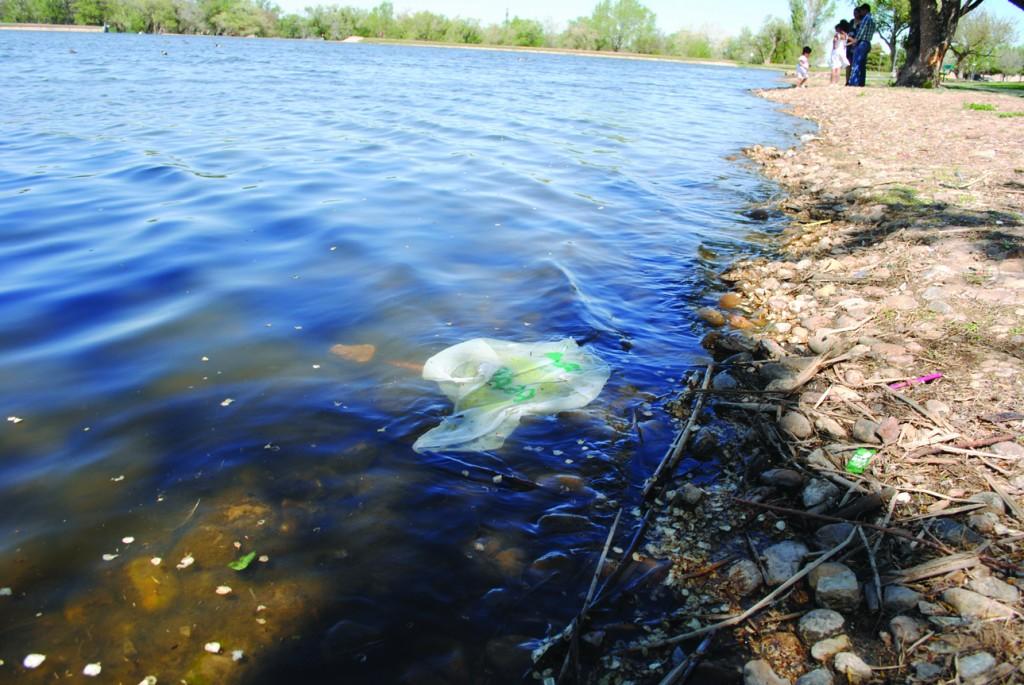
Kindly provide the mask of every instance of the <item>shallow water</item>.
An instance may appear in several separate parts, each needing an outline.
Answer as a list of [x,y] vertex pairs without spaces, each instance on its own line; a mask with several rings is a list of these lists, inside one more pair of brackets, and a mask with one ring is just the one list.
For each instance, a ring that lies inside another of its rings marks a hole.
[[[749,243],[752,227],[738,212],[773,190],[747,168],[724,158],[747,144],[788,142],[795,124],[745,90],[775,83],[770,72],[554,55],[262,40],[5,32],[0,35],[0,365],[0,417],[20,417],[0,424],[0,585],[13,593],[0,599],[0,681],[43,682],[101,661],[104,681],[278,682],[285,672],[321,682],[517,682],[522,661],[514,646],[558,631],[577,610],[617,501],[629,503],[674,430],[660,408],[701,353],[692,310],[706,298],[707,274]],[[410,445],[451,409],[436,387],[420,378],[414,367],[447,345],[480,336],[526,341],[576,337],[613,366],[612,378],[597,401],[581,412],[527,421],[496,453],[417,456]],[[592,522],[582,530],[559,533],[537,523],[550,512],[580,513]],[[334,343],[375,345],[374,359],[360,364],[328,353]],[[225,564],[252,550],[269,558],[236,572]],[[30,651],[48,656],[35,672],[19,666]],[[561,553],[539,568],[531,562],[552,550]],[[209,641],[221,642],[222,656],[203,651]]]

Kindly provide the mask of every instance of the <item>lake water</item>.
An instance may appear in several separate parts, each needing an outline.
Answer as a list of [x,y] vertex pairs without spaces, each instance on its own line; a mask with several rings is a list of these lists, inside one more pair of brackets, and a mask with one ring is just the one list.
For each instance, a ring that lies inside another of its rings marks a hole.
[[[214,38],[0,32],[0,419],[0,476],[0,588],[0,681],[45,682],[100,661],[105,682],[136,683],[151,673],[162,683],[280,682],[286,675],[316,682],[518,682],[523,644],[556,632],[575,615],[618,501],[628,506],[675,430],[662,409],[691,365],[702,360],[693,310],[711,296],[707,276],[754,239],[741,209],[773,192],[750,168],[725,158],[749,143],[792,143],[794,122],[745,90],[777,84],[772,72],[544,54]],[[451,410],[435,384],[422,380],[416,366],[450,344],[484,336],[525,342],[576,337],[614,369],[601,397],[583,411],[527,421],[499,450],[488,454],[417,455],[410,445]],[[559,533],[537,525],[551,511],[584,515],[591,526]],[[375,345],[374,359],[361,364],[329,353],[336,344]],[[251,551],[260,556],[241,572],[226,565]],[[48,656],[35,672],[20,666],[29,652]],[[713,478],[712,463],[694,470],[696,478]],[[203,651],[216,640],[221,656]]]

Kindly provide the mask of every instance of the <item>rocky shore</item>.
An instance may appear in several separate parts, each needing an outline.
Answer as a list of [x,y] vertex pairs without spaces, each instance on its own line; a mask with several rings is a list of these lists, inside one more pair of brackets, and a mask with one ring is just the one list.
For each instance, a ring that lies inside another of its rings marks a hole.
[[[743,260],[722,273],[719,305],[699,311],[710,330],[703,341],[716,363],[694,373],[676,407],[681,432],[673,451],[717,463],[722,475],[708,488],[668,475],[633,514],[650,524],[639,545],[613,548],[603,573],[660,569],[659,582],[620,601],[633,622],[580,624],[581,645],[593,645],[599,660],[596,682],[712,682],[757,685],[894,682],[1024,682],[1020,586],[1024,581],[1024,211],[1024,136],[1018,119],[998,115],[1024,109],[1024,100],[959,92],[824,88],[760,92],[821,126],[792,150],[755,147],[744,152],[788,193],[778,204],[755,209],[754,216],[783,212],[791,219],[771,255]],[[537,669],[536,678],[552,678],[558,669]]]

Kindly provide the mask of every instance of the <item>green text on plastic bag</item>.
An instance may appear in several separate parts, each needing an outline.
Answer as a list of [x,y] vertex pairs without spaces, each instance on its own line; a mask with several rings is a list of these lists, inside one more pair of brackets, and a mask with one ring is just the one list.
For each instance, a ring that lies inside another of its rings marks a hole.
[[443,393],[455,404],[454,413],[418,439],[414,445],[414,451],[480,451],[498,449],[518,425],[522,416],[554,413],[584,407],[599,395],[610,374],[610,369],[599,357],[577,345],[571,338],[556,342],[538,343],[520,343],[481,338],[467,341],[448,348],[428,359],[424,367],[423,378],[437,381]]

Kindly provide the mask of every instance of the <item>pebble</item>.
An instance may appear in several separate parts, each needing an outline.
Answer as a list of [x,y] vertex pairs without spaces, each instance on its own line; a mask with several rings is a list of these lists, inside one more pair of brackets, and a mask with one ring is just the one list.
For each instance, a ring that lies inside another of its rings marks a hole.
[[730,566],[726,576],[729,586],[738,597],[745,597],[753,592],[763,584],[763,578],[759,568],[755,562],[749,559],[741,559]]
[[188,567],[192,565],[196,559],[190,554],[182,558],[180,562],[175,567],[180,570]]
[[862,595],[860,586],[855,575],[851,569],[842,564],[834,564],[834,570],[827,575],[819,577],[815,590],[816,601],[820,606],[840,611],[853,611],[857,609],[861,601]]
[[83,675],[90,677],[94,677],[99,675],[102,671],[101,663],[97,662],[93,663],[90,663],[85,666],[82,671]]
[[930,399],[925,402],[924,405],[927,410],[939,416],[949,415],[950,409],[946,403],[938,400]]
[[889,585],[884,588],[883,595],[883,607],[885,611],[898,613],[914,609],[922,598],[921,594],[907,587],[898,585]]
[[926,661],[917,661],[912,664],[917,679],[928,682],[938,679],[943,674],[943,667]]
[[848,437],[848,433],[844,427],[837,421],[831,417],[823,415],[819,415],[815,421],[815,428],[834,439],[843,440]]
[[723,313],[715,309],[708,307],[704,307],[697,310],[696,315],[711,326],[718,327],[722,326],[726,323],[726,319]]
[[825,524],[817,530],[814,537],[814,543],[818,548],[823,550],[833,548],[845,540],[850,534],[853,529],[852,524],[846,523]]
[[825,479],[812,479],[802,492],[802,501],[805,508],[810,509],[823,505],[823,508],[828,508],[839,498],[841,491],[836,485]]
[[986,542],[984,538],[959,522],[945,518],[939,518],[932,522],[929,530],[944,542],[957,547],[971,549]]
[[851,652],[843,652],[835,656],[834,666],[835,670],[841,674],[845,675],[848,682],[852,685],[857,685],[870,681],[872,674],[871,668],[858,656]]
[[942,597],[943,601],[950,605],[963,617],[976,620],[982,620],[992,618],[1008,618],[1013,616],[1013,610],[1007,606],[976,592],[960,588],[954,588],[944,591]]
[[890,309],[903,310],[903,311],[916,309],[919,305],[918,301],[912,296],[904,294],[890,296],[882,301],[882,307]]
[[763,555],[766,571],[766,583],[771,586],[783,583],[798,572],[803,561],[809,552],[808,548],[802,543],[794,541],[784,541],[771,546],[764,550]]
[[993,576],[973,579],[967,583],[970,590],[994,600],[1011,604],[1018,602],[1021,594],[1017,588]]
[[835,637],[822,640],[814,644],[811,649],[812,658],[820,662],[826,662],[839,653],[853,648],[848,636],[844,634]]
[[841,632],[844,626],[845,620],[841,613],[828,609],[815,609],[808,612],[799,620],[798,631],[805,643],[812,644],[833,636]]
[[893,636],[901,646],[906,647],[914,643],[922,637],[924,633],[924,629],[920,622],[909,616],[903,615],[898,615],[891,620],[889,624],[890,630]]
[[232,588],[228,586],[222,585],[216,588],[215,592],[219,595],[224,596],[229,594],[232,592]]
[[1014,442],[1003,442],[992,445],[990,448],[993,452],[1004,457],[1015,458],[1024,458],[1024,447]]
[[979,492],[967,498],[974,502],[984,503],[987,506],[980,512],[989,512],[998,515],[1002,515],[1005,511],[1005,504],[1001,497],[996,493],[992,492]]
[[796,471],[791,469],[772,469],[761,473],[760,480],[767,485],[787,489],[795,489],[800,487],[804,481],[803,475]]
[[795,685],[834,685],[834,678],[830,671],[824,668],[820,668],[811,671],[801,676],[797,680]]
[[807,418],[801,413],[793,411],[788,411],[782,418],[779,425],[785,431],[797,439],[805,439],[809,437],[814,433],[811,425]]
[[978,652],[958,659],[958,673],[961,679],[966,680],[977,678],[985,674],[993,668],[996,664],[995,658],[990,654],[986,652]]
[[830,351],[835,345],[837,337],[831,330],[825,329],[819,329],[812,334],[808,340],[808,347],[817,354],[824,354]]
[[737,307],[742,302],[742,296],[739,294],[730,292],[722,295],[719,299],[719,306],[723,308],[730,309]]
[[703,497],[704,491],[691,483],[687,483],[673,492],[670,498],[670,502],[674,505],[683,505],[691,507],[699,503]]
[[714,390],[724,391],[737,389],[739,385],[738,381],[728,372],[718,373],[713,379],[711,386]]
[[876,444],[880,444],[881,441],[876,434],[879,424],[866,418],[857,418],[852,430],[852,435],[855,440],[861,443]]
[[981,534],[992,534],[996,533],[999,523],[999,517],[992,513],[987,511],[979,513],[973,513],[968,515],[968,525]]
[[755,660],[746,663],[743,670],[743,681],[744,685],[791,685],[791,681],[787,679],[782,678],[775,673],[767,661],[761,660]]
[[204,651],[214,654],[217,654],[221,652],[221,644],[218,642],[209,642],[204,645]]
[[32,653],[25,656],[22,663],[26,669],[34,669],[41,665],[46,659],[45,655],[37,653]]

